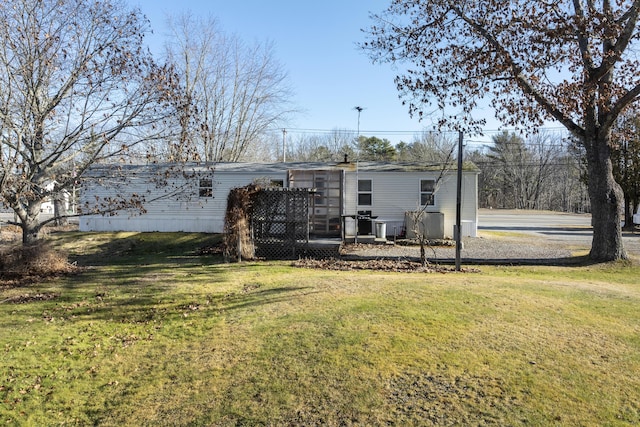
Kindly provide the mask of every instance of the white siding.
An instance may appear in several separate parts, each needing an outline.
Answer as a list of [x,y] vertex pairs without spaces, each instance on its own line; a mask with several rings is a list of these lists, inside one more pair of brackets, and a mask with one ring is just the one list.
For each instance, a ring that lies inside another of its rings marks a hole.
[[[345,198],[351,202],[348,206],[347,213],[359,210],[371,210],[373,216],[378,216],[377,220],[387,222],[386,230],[388,235],[399,234],[404,226],[405,211],[414,211],[420,208],[420,179],[437,179],[439,172],[402,172],[392,171],[388,172],[362,171],[357,174],[357,180],[368,179],[372,180],[372,189],[373,195],[372,206],[360,206],[354,207],[354,200],[357,195],[356,179],[355,172],[347,177],[346,194]],[[444,214],[444,227],[445,237],[452,237],[456,218],[456,171],[452,171],[441,180],[440,185],[435,194],[435,205],[427,207],[426,212],[440,212]],[[477,227],[477,207],[476,172],[463,172],[462,193],[463,200],[461,218],[466,226],[462,231],[475,238]]]
[[[91,204],[104,197],[127,198],[135,193],[144,197],[146,213],[130,210],[120,210],[114,216],[93,215],[80,217],[80,229],[84,231],[174,231],[223,233],[227,199],[230,189],[247,185],[255,181],[280,180],[286,182],[287,170],[322,169],[331,169],[331,166],[320,164],[273,164],[269,165],[243,164],[220,167],[215,171],[198,171],[198,176],[186,179],[180,173],[178,178],[169,180],[168,185],[158,186],[150,182],[149,174],[132,168],[125,177],[118,181],[109,176],[103,177],[101,184],[83,188],[80,206]],[[339,167],[344,170],[343,203],[343,215],[355,215],[358,210],[371,210],[373,215],[386,222],[387,236],[403,231],[405,212],[414,211],[420,207],[420,179],[437,179],[439,171],[394,170],[376,170],[375,165],[357,171],[353,165]],[[435,193],[435,205],[428,207],[427,212],[440,212],[444,214],[444,232],[446,237],[453,237],[456,209],[456,170],[448,173]],[[477,227],[477,171],[464,171],[462,187],[462,235],[476,236]],[[370,179],[372,183],[372,206],[357,206],[357,179]],[[200,177],[212,177],[214,198],[199,198],[198,183]],[[346,235],[352,235],[355,230],[355,224],[351,218],[346,218]]]
[[345,172],[343,190],[343,214],[348,216],[345,218],[345,234],[351,236],[355,234],[356,227],[355,224],[355,220],[349,216],[356,215],[357,211],[356,200],[357,202],[357,181],[356,177],[358,174],[354,172]]
[[143,205],[146,212],[142,214],[135,210],[120,210],[114,215],[92,215],[80,217],[80,231],[132,231],[149,232],[153,231],[170,232],[200,232],[219,233],[223,232],[228,193],[231,189],[248,185],[258,178],[264,178],[274,180],[286,180],[286,172],[276,174],[256,176],[253,172],[218,171],[210,174],[213,181],[213,198],[198,198],[198,181],[203,175],[189,179],[174,180],[170,187],[160,187],[138,180],[126,182],[126,190],[116,191],[113,187],[95,186],[84,190],[82,203],[87,202],[92,203],[91,198],[110,196],[130,197],[133,193],[144,194],[145,201]]

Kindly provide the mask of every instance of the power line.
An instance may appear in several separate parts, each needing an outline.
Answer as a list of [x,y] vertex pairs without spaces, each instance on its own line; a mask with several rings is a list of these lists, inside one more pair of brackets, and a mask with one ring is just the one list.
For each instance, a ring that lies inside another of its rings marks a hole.
[[[359,131],[361,134],[384,135],[411,135],[432,134],[457,135],[459,131],[442,131],[429,129],[417,130],[360,129]],[[358,129],[342,128],[337,127],[329,129],[325,128],[295,128],[287,127],[287,132],[300,134],[315,133],[322,134],[345,133],[350,133],[354,134],[358,133]],[[478,136],[483,136],[488,137],[494,134],[499,134],[504,132],[515,133],[521,133],[513,129],[483,129],[478,135],[474,135],[474,140]],[[545,127],[538,129],[538,133],[553,132],[560,132],[566,134],[570,133],[563,127]],[[281,128],[275,128],[266,130],[269,132],[281,132]],[[471,141],[465,138],[465,142]]]

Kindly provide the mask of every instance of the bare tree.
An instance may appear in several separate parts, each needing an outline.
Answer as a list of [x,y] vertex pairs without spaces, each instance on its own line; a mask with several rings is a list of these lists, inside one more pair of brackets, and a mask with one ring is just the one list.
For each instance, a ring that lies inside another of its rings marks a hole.
[[311,161],[328,162],[334,159],[335,153],[329,148],[327,139],[325,135],[312,134],[314,135],[301,135],[291,140],[291,146],[288,152],[287,159],[294,161]]
[[300,161],[320,161],[325,162],[336,161],[334,162],[344,161],[345,157],[349,160],[356,160],[356,147],[354,143],[355,132],[343,129],[333,129],[329,133],[315,134],[303,134],[292,140],[288,151],[287,158],[291,160]]
[[479,130],[485,122],[471,115],[482,100],[489,97],[499,119],[505,124],[538,126],[545,120],[557,120],[585,147],[589,190],[593,220],[593,236],[590,259],[603,261],[626,258],[618,213],[623,200],[622,190],[614,179],[611,155],[613,143],[612,130],[618,116],[640,96],[640,60],[636,53],[639,41],[637,24],[640,11],[640,0],[562,0],[550,2],[545,0],[488,0],[480,2],[460,2],[456,0],[393,0],[386,12],[374,17],[375,23],[370,30],[370,39],[363,45],[375,61],[406,62],[407,70],[395,80],[412,113],[423,117],[432,103],[443,112],[436,121],[438,125]]
[[291,91],[287,84],[287,75],[276,60],[272,43],[247,45],[237,37],[224,34],[214,18],[200,19],[188,14],[169,20],[172,33],[171,42],[166,45],[167,56],[179,71],[182,84],[186,89],[189,107],[182,110],[180,141],[192,140],[199,146],[197,154],[200,159],[208,162],[227,161],[237,161],[243,158],[252,145],[264,143],[266,131],[283,125],[288,116],[293,110],[290,105]]
[[530,170],[535,161],[532,154],[528,149],[523,139],[515,134],[507,132],[496,135],[492,138],[493,145],[489,148],[490,152],[488,157],[496,162],[499,166],[499,172],[497,177],[499,180],[499,184],[502,189],[503,207],[522,209],[529,208],[528,198],[530,191],[535,185],[535,177],[531,174]]
[[525,196],[525,201],[524,206],[528,209],[544,209],[543,200],[544,196],[549,193],[553,185],[555,179],[555,175],[559,167],[566,167],[563,162],[558,163],[558,160],[563,158],[563,147],[562,138],[555,134],[547,132],[538,132],[529,137],[526,142],[527,148],[533,160],[526,168],[530,177],[527,181],[529,182],[523,192]]
[[[438,146],[443,150],[437,150],[438,161],[434,166],[439,172],[438,176],[433,183],[432,194],[435,197],[441,186],[443,180],[453,168],[457,160],[455,154],[456,144],[443,137],[437,138]],[[425,220],[429,204],[428,200],[419,205],[417,211],[407,212],[413,225],[412,230],[418,240],[420,247],[420,260],[423,267],[427,265],[426,253],[426,249],[429,245],[429,241],[425,227]]]
[[498,166],[495,175],[496,183],[501,190],[503,203],[502,207],[522,209],[541,209],[541,199],[547,183],[553,178],[555,159],[559,157],[561,150],[561,146],[549,133],[538,133],[526,140],[512,133],[504,132],[493,137],[493,145],[489,148],[490,152],[488,156]]
[[582,203],[587,190],[582,181],[578,155],[569,149],[569,143],[563,135],[557,132],[541,130],[525,138],[512,133],[504,132],[493,136],[491,145],[485,150],[470,151],[467,158],[478,166],[482,172],[479,177],[479,206],[493,208],[544,209],[569,212],[585,212],[585,207]]
[[91,165],[111,159],[122,159],[139,144],[160,139],[163,135],[163,121],[174,114],[174,80],[170,70],[156,65],[142,43],[148,25],[139,11],[130,9],[120,1],[60,0],[16,0],[0,4],[0,200],[14,211],[22,228],[24,244],[34,241],[45,222],[39,219],[41,204],[62,191],[71,189]]
[[449,138],[444,133],[440,132],[424,131],[414,137],[412,142],[408,144],[404,143],[400,143],[396,148],[398,152],[399,160],[442,164],[450,160],[451,153],[455,152],[456,141]]

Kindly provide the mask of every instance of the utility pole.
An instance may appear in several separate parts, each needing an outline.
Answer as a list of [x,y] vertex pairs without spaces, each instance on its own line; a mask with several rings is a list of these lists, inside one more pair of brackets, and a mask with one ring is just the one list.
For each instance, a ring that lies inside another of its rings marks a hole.
[[285,162],[286,162],[286,134],[287,132],[285,128],[283,128],[282,131],[283,135],[282,146],[282,161]]
[[360,149],[359,148],[360,124],[360,116],[364,108],[360,106],[355,106],[354,108],[357,112],[357,124],[356,149],[356,172],[355,170],[356,178],[356,183],[355,187],[356,191],[355,198],[355,213],[354,217],[355,221],[355,230],[354,243],[358,244],[357,243],[357,238],[359,230],[358,221],[359,223],[358,202],[358,184],[359,178],[358,174]]
[[360,129],[360,117],[361,113],[364,109],[364,108],[360,106],[353,107],[355,108],[353,109],[356,110],[358,114],[357,119],[357,127],[356,146],[357,148],[359,143]]
[[360,115],[364,108],[360,106],[357,106],[353,108],[358,112],[357,129],[357,134],[359,137],[360,119]]
[[457,173],[457,186],[456,209],[456,223],[455,228],[456,234],[455,268],[456,272],[461,270],[461,244],[462,246],[461,237],[461,199],[462,187],[463,143],[463,134],[461,130],[459,133],[458,150]]

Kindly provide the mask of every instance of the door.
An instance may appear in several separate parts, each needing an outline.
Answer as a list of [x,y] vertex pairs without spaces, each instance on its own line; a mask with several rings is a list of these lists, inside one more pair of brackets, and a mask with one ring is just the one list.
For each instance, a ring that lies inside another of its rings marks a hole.
[[291,170],[289,173],[289,188],[307,188],[316,190],[312,196],[309,210],[310,234],[324,236],[341,236],[341,218],[342,206],[341,202],[342,186],[342,170]]

